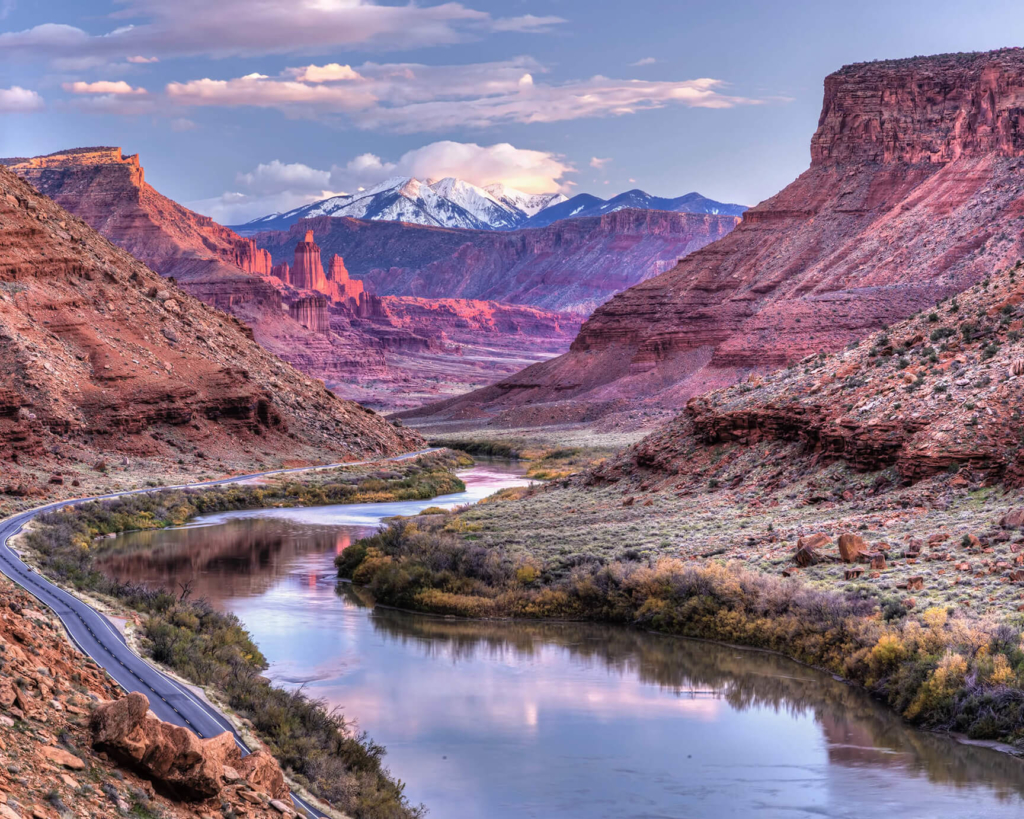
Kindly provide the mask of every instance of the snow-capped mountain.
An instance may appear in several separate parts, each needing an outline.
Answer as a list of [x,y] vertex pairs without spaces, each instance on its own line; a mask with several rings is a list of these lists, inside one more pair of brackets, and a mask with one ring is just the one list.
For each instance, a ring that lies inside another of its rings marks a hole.
[[527,194],[507,186],[502,183],[495,183],[484,188],[485,191],[498,201],[513,209],[525,213],[529,218],[546,208],[567,201],[567,197],[560,193]]
[[641,190],[633,189],[606,201],[589,194],[581,194],[543,209],[524,223],[522,227],[544,227],[562,219],[595,216],[628,208],[721,215],[742,216],[747,208],[742,205],[717,202],[694,192],[672,199],[652,196]]
[[548,205],[566,200],[562,194],[531,195],[499,184],[485,189],[451,177],[434,182],[427,182],[399,176],[357,193],[330,198],[286,212],[258,218],[233,229],[245,236],[263,230],[286,230],[299,219],[319,216],[348,217],[371,220],[398,221],[441,227],[492,230],[514,229]]
[[561,219],[599,215],[628,208],[741,216],[746,206],[716,202],[694,192],[674,199],[655,197],[639,190],[631,190],[607,201],[588,194],[580,194],[570,199],[559,193],[527,194],[499,183],[482,188],[452,177],[427,182],[407,177],[396,177],[357,193],[333,197],[288,211],[258,218],[242,225],[230,226],[244,237],[265,230],[286,230],[301,219],[321,216],[344,217],[380,221],[397,221],[438,227],[486,230],[510,230],[522,227],[543,227]]

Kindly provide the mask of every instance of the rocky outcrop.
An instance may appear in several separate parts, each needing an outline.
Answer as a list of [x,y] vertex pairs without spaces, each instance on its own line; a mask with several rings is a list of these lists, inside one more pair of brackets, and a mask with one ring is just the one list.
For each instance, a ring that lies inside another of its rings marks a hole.
[[328,281],[332,284],[338,300],[342,302],[350,302],[353,307],[357,306],[365,291],[363,282],[351,278],[343,260],[341,256],[334,254],[331,259],[327,277]]
[[[1019,125],[1024,79],[1024,50],[1011,49],[987,54],[953,55],[850,66],[827,78],[822,118],[812,141],[812,166],[784,191],[746,212],[742,225],[723,239],[686,257],[670,271],[628,289],[599,308],[583,326],[569,353],[485,390],[423,411],[436,420],[467,414],[500,417],[513,426],[542,406],[547,419],[577,414],[581,406],[676,409],[691,397],[824,350],[836,350],[878,328],[894,323],[1024,257],[1022,233],[1012,228],[1024,212],[1024,191],[1018,182],[1024,166]],[[889,447],[883,434],[876,443],[850,444],[870,450]]]
[[293,320],[312,332],[317,333],[328,333],[330,329],[330,320],[328,312],[328,300],[322,296],[305,296],[297,299],[289,305],[289,312]]
[[737,444],[747,447],[796,441],[816,461],[843,460],[859,472],[892,469],[906,484],[950,472],[961,485],[1002,482],[1016,488],[1024,484],[1024,451],[1020,450],[1019,418],[1024,409],[1014,364],[1024,353],[1024,264],[1018,264],[943,302],[835,354],[809,356],[795,366],[725,390],[711,392],[689,400],[683,417],[638,445],[631,457],[636,464],[680,474],[690,468],[694,449]]
[[[277,819],[295,814],[283,774],[275,759],[262,747],[242,759],[229,733],[205,742],[186,730],[162,722],[147,711],[148,703],[142,694],[127,695],[91,660],[73,649],[59,620],[5,578],[0,578],[0,651],[3,655],[3,673],[0,677],[0,747],[5,762],[0,777],[0,814],[7,819],[64,815],[103,816],[144,814],[176,819],[201,819],[222,812],[254,819]],[[272,805],[276,799],[285,811]]]
[[565,220],[543,228],[505,232],[447,229],[400,223],[324,217],[302,220],[286,232],[267,232],[253,237],[279,261],[290,258],[296,242],[311,228],[326,253],[341,254],[350,273],[378,295],[430,298],[459,298],[521,304],[549,310],[585,315],[619,291],[671,268],[680,258],[726,235],[739,223],[738,217],[636,210],[622,210],[599,217]]
[[146,459],[167,476],[196,463],[198,469],[224,471],[280,460],[340,460],[403,451],[419,446],[419,439],[352,403],[341,401],[252,342],[251,332],[236,319],[215,310],[175,287],[3,168],[0,168],[0,220],[4,248],[0,268],[0,457],[5,485],[16,486],[58,472],[101,482],[104,472],[92,469],[97,462],[114,454]]
[[290,267],[287,261],[272,266],[270,275],[278,279],[285,284],[291,284]]
[[227,783],[241,777],[274,799],[289,799],[289,791],[281,771],[274,758],[262,750],[243,758],[230,731],[204,740],[188,729],[161,721],[149,712],[149,701],[145,695],[133,691],[123,698],[100,704],[93,712],[90,723],[93,748],[108,754],[152,782],[158,790],[180,800],[203,801],[218,795]]
[[294,246],[294,260],[290,273],[290,283],[298,289],[303,290],[327,291],[327,282],[323,268],[320,247],[314,242],[313,230],[307,230],[303,239]]
[[243,240],[235,246],[233,262],[241,269],[246,272],[263,276],[271,275],[272,261],[269,252],[256,246],[254,239]]
[[147,183],[137,155],[123,156],[120,147],[102,147],[67,150],[41,157],[0,159],[0,164],[5,164],[36,188],[162,275],[173,276],[182,283],[213,278],[233,278],[242,273],[269,275],[270,257],[248,239],[244,239],[205,216],[197,214],[161,195]]

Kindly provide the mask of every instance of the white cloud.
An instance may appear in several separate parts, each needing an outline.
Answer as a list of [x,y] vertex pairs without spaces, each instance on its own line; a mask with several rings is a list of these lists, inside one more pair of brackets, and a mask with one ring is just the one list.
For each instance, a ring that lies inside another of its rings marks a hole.
[[629,65],[636,67],[640,67],[654,64],[658,61],[652,57],[645,57]]
[[554,85],[531,82],[521,84],[514,92],[494,94],[459,100],[439,99],[402,105],[376,106],[353,118],[359,127],[369,129],[387,129],[402,133],[409,133],[456,128],[484,128],[511,123],[529,124],[623,115],[675,105],[704,108],[731,108],[738,105],[759,104],[757,100],[724,94],[724,81],[708,78],[671,82],[652,82],[637,80],[616,80],[597,76],[590,79]]
[[546,70],[532,58],[522,57],[506,61],[458,66],[367,63],[356,68],[336,64],[290,68],[275,77],[258,74],[227,80],[202,79],[168,84],[167,92],[172,101],[185,106],[250,106],[276,108],[289,116],[331,119],[342,113],[359,128],[411,133],[465,127],[484,128],[507,123],[553,122],[593,117],[615,116],[673,105],[710,108],[727,108],[759,101],[726,94],[724,81],[708,78],[678,81],[615,80],[601,76],[554,85],[537,80]]
[[272,79],[256,73],[229,80],[215,80],[206,78],[185,83],[169,83],[165,90],[172,102],[192,106],[248,106],[276,108],[290,115],[312,117],[319,113],[336,113],[369,108],[377,102],[371,90],[355,85],[336,86],[324,83],[308,84],[293,80]]
[[122,95],[143,95],[147,93],[145,89],[140,87],[133,87],[125,81],[99,81],[90,83],[79,81],[63,84],[64,90],[75,94],[99,94]]
[[37,92],[17,86],[13,86],[5,89],[0,87],[0,112],[10,113],[35,111],[44,107],[44,100]]
[[612,162],[612,158],[600,158],[595,156],[590,159],[589,166],[592,168],[599,170],[603,170],[608,164]]
[[554,192],[562,189],[564,176],[575,169],[562,158],[550,152],[518,148],[506,142],[488,146],[450,141],[438,141],[406,153],[395,163],[385,163],[373,154],[365,154],[340,167],[332,167],[331,180],[332,187],[350,190],[375,184],[393,176],[408,176],[422,179],[459,178],[479,186],[500,182],[528,193]]
[[67,24],[46,24],[0,35],[0,49],[17,50],[27,57],[73,58],[143,54],[161,57],[203,55],[218,57],[297,53],[325,53],[344,47],[373,47],[384,51],[447,45],[471,39],[489,31],[543,32],[563,21],[555,17],[494,18],[489,13],[472,9],[456,1],[427,6],[412,2],[403,5],[381,4],[372,0],[297,0],[293,2],[253,2],[249,0],[125,0],[122,9],[110,16],[130,20],[134,23],[97,36]]
[[352,69],[350,65],[341,65],[336,62],[322,66],[310,65],[300,69],[295,69],[295,79],[300,82],[315,83],[354,80],[362,79],[358,72]]
[[236,183],[257,195],[273,194],[291,190],[322,191],[330,185],[331,172],[317,170],[300,163],[285,164],[276,159],[269,163],[258,165],[254,171],[236,176]]
[[330,170],[320,170],[301,163],[283,163],[275,159],[235,178],[238,190],[224,193],[220,197],[192,202],[189,206],[225,224],[237,224],[267,214],[286,211],[328,197],[370,187],[395,176],[433,179],[454,176],[480,186],[499,182],[530,193],[550,192],[569,189],[570,184],[563,179],[575,169],[561,157],[548,152],[517,148],[507,143],[485,146],[441,140],[407,152],[395,161],[386,161],[372,153],[361,154],[342,164],[334,164]]
[[186,118],[174,118],[170,124],[171,130],[175,132],[185,132],[194,130],[198,127],[194,121]]
[[148,57],[140,55],[127,57],[127,62],[134,64],[147,64],[160,62],[157,57]]

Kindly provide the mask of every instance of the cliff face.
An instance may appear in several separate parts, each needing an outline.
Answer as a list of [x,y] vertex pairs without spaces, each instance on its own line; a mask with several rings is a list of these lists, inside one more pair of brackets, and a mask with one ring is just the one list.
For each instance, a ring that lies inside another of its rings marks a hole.
[[0,167],[0,452],[1,492],[46,485],[49,475],[101,480],[93,465],[116,454],[165,465],[167,475],[183,471],[180,465],[220,460],[220,466],[196,466],[221,472],[266,461],[344,459],[391,453],[413,448],[420,442],[357,405],[342,401],[257,346],[248,328],[178,289],[6,170]]
[[326,333],[330,331],[330,321],[328,313],[328,300],[321,296],[310,296],[297,299],[289,307],[290,316],[299,324],[313,332],[320,333]]
[[[479,313],[479,307],[450,305],[444,309],[385,309],[382,302],[367,295],[362,281],[350,275],[343,259],[334,253],[325,272],[320,232],[307,237],[305,229],[296,235],[276,265],[267,250],[160,195],[147,184],[137,156],[123,157],[119,148],[86,148],[41,157],[0,160],[118,244],[166,276],[172,276],[190,294],[241,319],[256,342],[309,375],[329,381],[335,392],[385,408],[406,407],[420,400],[416,395],[443,395],[480,386],[568,348],[579,322],[539,310],[518,326],[538,328],[540,344],[524,342],[522,334],[505,337],[492,321],[452,321],[449,316]],[[407,358],[414,351],[431,356],[428,362]],[[459,342],[450,341],[449,330],[458,323]],[[27,435],[18,446],[33,447],[34,437]],[[0,395],[0,419],[6,412]],[[479,347],[479,355],[463,354]],[[442,323],[431,327],[431,316]]]
[[740,222],[736,217],[634,210],[624,210],[597,217],[567,220],[542,228],[505,232],[445,229],[401,223],[322,217],[300,221],[287,232],[258,233],[253,239],[279,262],[290,258],[295,245],[310,228],[326,253],[341,254],[349,271],[375,294],[429,298],[457,298],[497,301],[585,315],[619,291],[670,268],[681,257],[723,237]]
[[313,231],[307,229],[304,239],[295,245],[294,252],[294,261],[290,271],[290,283],[298,289],[323,291],[327,290],[327,282],[323,268],[320,247],[315,243]]
[[212,277],[235,276],[240,272],[267,275],[271,266],[270,256],[250,240],[243,238],[209,218],[193,212],[160,194],[147,183],[137,155],[123,156],[120,147],[75,149],[35,158],[9,158],[0,160],[39,191],[79,217],[107,238],[162,275],[173,275],[181,282]]
[[478,393],[423,412],[439,417],[484,411],[516,424],[525,404],[550,405],[547,418],[578,412],[579,403],[614,409],[626,407],[679,408],[689,397],[822,350],[835,350],[870,331],[899,320],[1023,257],[1024,196],[1021,121],[1024,97],[1024,51],[1015,49],[987,54],[959,55],[850,66],[827,78],[822,118],[812,141],[812,166],[784,191],[747,212],[742,224],[724,239],[685,258],[670,271],[623,292],[598,309],[584,325],[569,353]]
[[950,299],[840,352],[807,357],[796,366],[689,400],[685,413],[664,429],[652,434],[622,459],[623,474],[643,468],[678,474],[685,473],[694,448],[736,443],[748,445],[797,441],[819,459],[842,459],[858,470],[875,471],[892,467],[907,484],[943,473],[958,473],[960,486],[982,482],[1024,486],[1024,453],[1020,446],[1018,423],[1021,407],[1020,379],[1024,374],[1024,280],[1024,264],[1016,264]]

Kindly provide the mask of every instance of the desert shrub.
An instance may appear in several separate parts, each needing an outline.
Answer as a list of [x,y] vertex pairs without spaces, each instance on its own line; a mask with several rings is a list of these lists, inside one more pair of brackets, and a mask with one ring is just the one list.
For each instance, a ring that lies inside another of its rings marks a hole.
[[899,600],[859,591],[838,592],[813,589],[790,579],[753,572],[737,564],[685,562],[667,558],[651,565],[634,550],[612,563],[588,554],[552,556],[544,566],[522,558],[516,563],[496,550],[487,550],[459,535],[452,514],[415,522],[397,520],[350,548],[361,550],[338,558],[339,571],[368,586],[380,602],[441,614],[480,617],[585,618],[772,650],[861,683],[910,720],[931,728],[961,731],[979,738],[1024,739],[1024,692],[1017,686],[1024,668],[1020,631],[1012,625],[971,618],[936,607],[914,614]]

